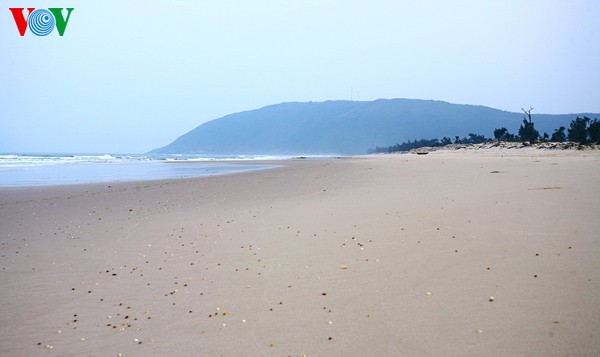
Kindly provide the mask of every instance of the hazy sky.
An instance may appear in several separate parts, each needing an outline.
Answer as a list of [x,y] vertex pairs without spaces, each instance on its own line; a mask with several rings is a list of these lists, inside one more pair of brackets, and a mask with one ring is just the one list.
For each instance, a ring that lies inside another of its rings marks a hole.
[[[434,99],[465,104],[479,104],[510,111],[531,106],[536,113],[600,112],[600,1],[594,0],[474,0],[470,1],[332,0],[213,1],[85,0],[7,0],[0,12],[0,152],[143,152],[165,145],[203,122],[228,114],[283,102],[350,99],[352,87],[355,99],[402,98]],[[59,37],[56,30],[46,37],[37,37],[29,31],[21,38],[8,7],[75,7],[63,37]]]

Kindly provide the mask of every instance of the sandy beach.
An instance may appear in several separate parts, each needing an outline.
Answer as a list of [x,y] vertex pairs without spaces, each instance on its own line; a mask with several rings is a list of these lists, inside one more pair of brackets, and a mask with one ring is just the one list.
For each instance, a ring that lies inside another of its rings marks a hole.
[[0,356],[549,356],[600,356],[600,151],[497,150],[473,152],[434,152],[427,155],[388,155],[320,160],[289,160],[272,169],[196,179],[0,190]]

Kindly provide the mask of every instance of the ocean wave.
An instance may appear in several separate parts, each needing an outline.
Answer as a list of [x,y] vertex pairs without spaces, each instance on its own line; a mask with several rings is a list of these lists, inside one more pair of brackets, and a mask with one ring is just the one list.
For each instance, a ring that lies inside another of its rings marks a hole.
[[115,156],[107,154],[95,155],[59,154],[0,154],[0,168],[12,168],[27,167],[46,166],[68,164],[75,163],[80,164],[84,163],[115,162],[121,160]]
[[38,153],[27,154],[11,153],[0,153],[0,169],[9,169],[28,168],[40,166],[46,166],[76,164],[80,165],[104,163],[108,164],[117,163],[160,162],[203,162],[226,161],[263,161],[286,160],[300,157],[305,158],[319,158],[322,156],[314,155],[301,156],[281,155],[213,155],[191,154],[85,154],[60,153],[56,154]]

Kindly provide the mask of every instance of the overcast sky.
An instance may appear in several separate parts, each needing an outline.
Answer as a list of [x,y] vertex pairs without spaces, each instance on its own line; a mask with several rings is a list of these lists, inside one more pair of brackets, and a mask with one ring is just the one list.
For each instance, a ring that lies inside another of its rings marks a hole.
[[[534,107],[534,113],[600,112],[600,1],[594,0],[483,0],[461,1],[339,0],[205,1],[107,0],[65,1],[8,0],[0,12],[0,152],[100,152],[141,153],[164,145],[204,122],[229,114],[283,102],[348,99],[371,100],[382,98],[410,98],[443,100],[454,103],[483,105],[510,111],[520,111],[520,107]],[[46,37],[37,37],[29,31],[21,38],[8,7],[75,7],[63,37],[56,30]]]

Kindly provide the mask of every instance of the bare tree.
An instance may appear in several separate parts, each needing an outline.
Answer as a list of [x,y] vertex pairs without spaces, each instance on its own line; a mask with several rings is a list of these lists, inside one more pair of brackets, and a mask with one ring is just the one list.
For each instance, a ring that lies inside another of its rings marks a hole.
[[530,109],[528,110],[523,109],[525,108],[521,108],[523,112],[527,115],[529,123],[531,124],[532,123],[531,114],[531,113],[534,108],[530,107]]
[[527,118],[523,117],[523,123],[519,129],[519,137],[523,143],[528,142],[533,143],[537,141],[539,137],[539,132],[534,128],[534,124],[531,117],[531,111],[534,109],[530,107],[530,109],[526,111],[523,107],[522,110],[527,116]]

